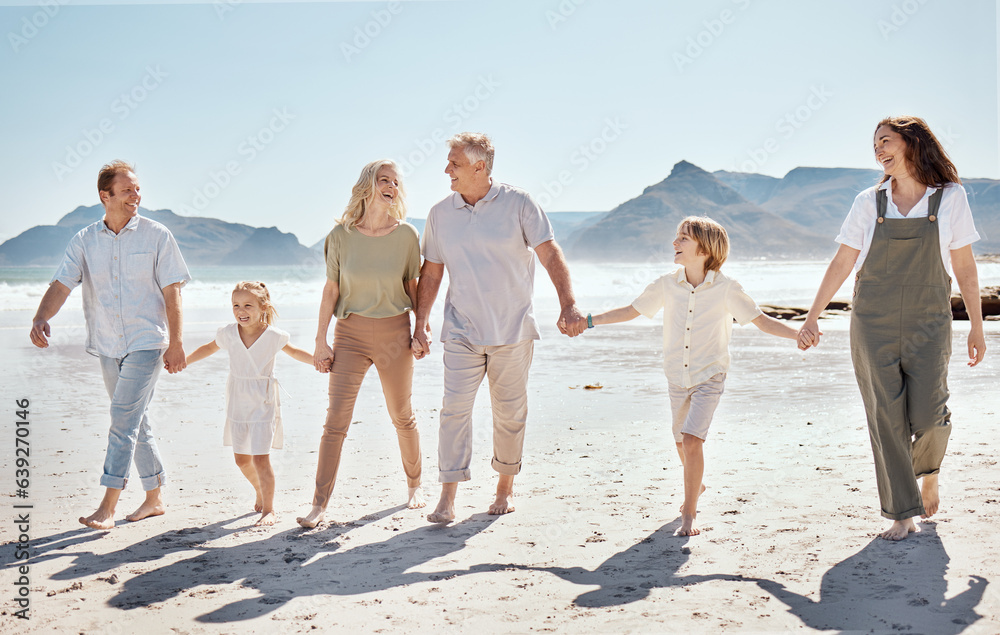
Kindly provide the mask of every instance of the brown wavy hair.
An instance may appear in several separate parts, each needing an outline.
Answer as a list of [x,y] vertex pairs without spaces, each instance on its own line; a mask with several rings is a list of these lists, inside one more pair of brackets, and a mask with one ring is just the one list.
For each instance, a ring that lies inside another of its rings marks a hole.
[[[888,126],[894,131],[902,136],[906,144],[905,157],[915,179],[925,186],[939,188],[949,183],[961,183],[957,169],[936,137],[923,119],[913,116],[898,116],[883,118],[876,126],[875,135],[881,126]],[[890,177],[884,174],[879,183],[883,183]]]

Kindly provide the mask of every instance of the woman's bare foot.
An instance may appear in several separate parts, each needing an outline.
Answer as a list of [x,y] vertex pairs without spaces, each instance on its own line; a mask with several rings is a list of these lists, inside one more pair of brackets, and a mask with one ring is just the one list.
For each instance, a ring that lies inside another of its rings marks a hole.
[[262,516],[252,525],[256,527],[261,526],[271,526],[277,523],[277,517],[273,511],[265,511],[267,512],[262,512]]
[[[706,485],[702,484],[700,491],[699,498],[701,494],[702,494],[706,491],[707,487]],[[679,509],[679,513],[683,514],[684,509],[684,505],[682,501]]]
[[100,508],[88,517],[80,517],[79,522],[89,527],[96,529],[105,530],[114,528],[115,524],[114,519],[114,509],[106,510]]
[[419,486],[417,487],[409,487],[408,492],[407,509],[416,509],[426,507],[426,502],[422,495],[422,492]]
[[324,507],[314,505],[309,513],[305,517],[296,517],[296,522],[301,526],[305,528],[315,528],[323,519],[325,511]]
[[923,518],[928,518],[936,513],[939,507],[938,474],[924,476],[922,479],[921,496],[925,513],[920,516]]
[[126,516],[126,520],[133,522],[141,520],[149,517],[163,515],[166,511],[162,500],[160,496],[160,487],[146,492],[146,497],[142,504],[133,513]]
[[909,533],[917,532],[918,530],[912,518],[894,521],[890,527],[880,535],[883,539],[897,541],[905,539]]
[[675,536],[692,536],[700,534],[700,529],[696,528],[694,525],[696,514],[689,515],[682,512],[682,526],[675,532]]

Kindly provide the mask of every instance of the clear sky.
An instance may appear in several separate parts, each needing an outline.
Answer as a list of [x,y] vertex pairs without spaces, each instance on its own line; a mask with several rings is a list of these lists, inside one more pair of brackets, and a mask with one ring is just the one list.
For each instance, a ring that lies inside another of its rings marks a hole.
[[795,166],[875,167],[870,143],[875,123],[887,114],[916,114],[928,119],[964,176],[999,178],[997,2],[916,0],[819,2],[744,0],[681,2],[658,0],[552,0],[260,3],[243,0],[155,3],[45,0],[32,2],[0,1],[0,123],[2,127],[0,237],[4,240],[36,224],[51,224],[79,205],[97,204],[96,174],[103,163],[118,157],[136,163],[146,207],[292,231],[308,246],[325,236],[341,213],[363,164],[385,156],[403,162],[411,216],[424,218],[429,207],[449,193],[445,175],[446,137],[461,130],[488,131],[498,147],[494,176],[532,191],[548,211],[606,211],[660,180],[683,158],[708,170],[752,171],[780,177]]

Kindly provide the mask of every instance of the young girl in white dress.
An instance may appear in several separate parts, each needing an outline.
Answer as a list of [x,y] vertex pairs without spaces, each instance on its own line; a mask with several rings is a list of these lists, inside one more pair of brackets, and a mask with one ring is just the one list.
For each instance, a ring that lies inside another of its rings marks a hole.
[[274,474],[269,459],[270,448],[282,448],[283,442],[278,385],[273,373],[275,358],[280,350],[299,361],[313,365],[313,355],[288,343],[289,334],[272,326],[277,314],[264,283],[245,281],[237,284],[232,294],[232,307],[236,323],[219,328],[215,340],[196,349],[185,359],[188,365],[205,358],[221,349],[229,351],[230,369],[226,391],[226,419],[224,433],[224,445],[233,447],[236,464],[256,491],[255,511],[262,512],[254,526],[273,525],[277,520],[273,507],[275,484]]

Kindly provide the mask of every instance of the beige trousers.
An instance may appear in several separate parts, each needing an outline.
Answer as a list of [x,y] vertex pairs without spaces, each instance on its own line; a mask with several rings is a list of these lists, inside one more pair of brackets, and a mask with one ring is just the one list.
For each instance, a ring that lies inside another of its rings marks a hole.
[[391,318],[368,318],[354,314],[337,321],[335,328],[334,359],[330,373],[329,407],[320,443],[313,505],[326,507],[332,494],[340,462],[343,444],[352,420],[355,403],[363,379],[370,366],[374,365],[379,375],[389,414],[396,429],[403,466],[409,488],[419,486],[421,475],[421,458],[419,444],[419,436],[411,406],[413,359],[410,349],[410,325],[409,312]]

